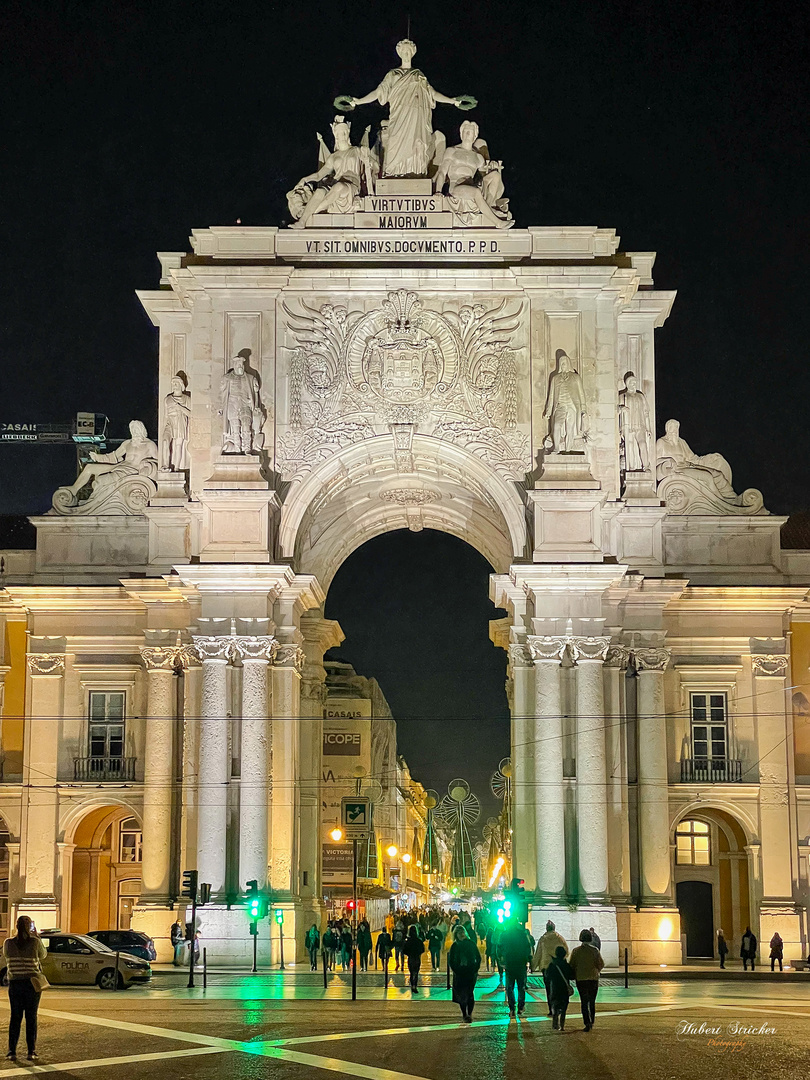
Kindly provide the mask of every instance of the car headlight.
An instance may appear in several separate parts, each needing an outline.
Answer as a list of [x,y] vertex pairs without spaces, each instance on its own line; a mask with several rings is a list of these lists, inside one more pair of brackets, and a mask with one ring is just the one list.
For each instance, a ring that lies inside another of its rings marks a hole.
[[145,964],[136,960],[125,959],[124,963],[128,968],[141,970],[146,968]]

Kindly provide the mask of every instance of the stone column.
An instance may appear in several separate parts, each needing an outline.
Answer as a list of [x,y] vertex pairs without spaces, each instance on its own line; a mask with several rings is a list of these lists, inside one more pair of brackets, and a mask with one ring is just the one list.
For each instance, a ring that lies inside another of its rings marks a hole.
[[267,883],[268,852],[269,755],[268,680],[269,665],[278,647],[276,638],[269,636],[235,638],[235,650],[241,658],[243,667],[242,684],[241,767],[239,817],[239,885],[255,879],[262,890]]
[[24,879],[23,894],[18,911],[32,915],[39,925],[61,925],[55,894],[55,881],[58,823],[59,738],[62,724],[66,642],[64,638],[44,639],[31,638],[29,646],[32,650],[27,657],[27,672],[29,680],[24,738],[22,838],[21,868]]
[[143,812],[142,902],[170,905],[172,837],[172,814],[174,782],[174,729],[176,721],[175,694],[175,672],[179,654],[175,647],[147,646],[140,650],[148,678],[147,717],[145,729]]
[[534,752],[533,796],[535,808],[535,841],[538,899],[561,901],[565,887],[565,836],[564,813],[562,698],[561,689],[561,661],[567,646],[566,638],[529,636],[527,640],[535,671],[535,692],[534,721],[527,740]]
[[272,805],[271,889],[288,897],[297,894],[299,835],[297,787],[300,775],[298,756],[298,731],[300,708],[300,685],[304,654],[298,643],[280,644],[273,666],[273,776]]
[[534,781],[535,763],[533,677],[532,657],[526,644],[513,643],[508,646],[509,665],[512,682],[512,726],[511,739],[513,822],[512,851],[512,871],[514,876],[524,879],[529,890],[537,886],[537,829]]
[[669,906],[672,902],[668,794],[668,762],[664,688],[664,673],[670,658],[670,651],[664,648],[643,648],[635,650],[635,662],[638,673],[637,696],[638,795],[641,903],[645,906]]
[[230,660],[233,638],[194,636],[194,641],[203,671],[197,792],[198,796],[198,824],[197,867],[200,882],[210,882],[214,896],[222,893],[226,883],[226,849],[228,806],[227,802],[230,771],[228,748],[227,666]]
[[605,900],[608,887],[608,837],[603,666],[610,642],[608,637],[572,638],[570,647],[576,666],[576,792],[578,835],[579,885],[581,894],[590,899]]

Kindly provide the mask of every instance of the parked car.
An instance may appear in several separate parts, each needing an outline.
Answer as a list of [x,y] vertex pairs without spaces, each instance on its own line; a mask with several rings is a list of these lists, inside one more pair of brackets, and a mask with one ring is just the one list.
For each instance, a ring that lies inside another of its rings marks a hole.
[[157,957],[153,939],[143,932],[128,930],[98,930],[89,932],[88,936],[96,939],[113,951],[117,951],[127,953],[149,961],[154,961]]
[[[105,990],[120,989],[130,988],[131,984],[149,982],[152,974],[150,965],[147,961],[123,953],[116,959],[115,952],[94,938],[87,935],[46,932],[40,935],[48,953],[42,964],[42,970],[49,982],[55,985],[96,985]],[[0,981],[6,983],[7,973],[4,961],[0,960]]]

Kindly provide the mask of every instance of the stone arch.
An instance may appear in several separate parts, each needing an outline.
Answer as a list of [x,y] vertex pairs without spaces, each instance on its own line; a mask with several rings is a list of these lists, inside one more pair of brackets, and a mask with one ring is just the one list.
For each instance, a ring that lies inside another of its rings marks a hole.
[[70,815],[64,830],[66,840],[65,851],[69,853],[64,861],[62,879],[63,928],[79,933],[97,930],[117,929],[119,925],[119,885],[123,881],[141,880],[141,866],[136,854],[130,857],[121,842],[121,827],[123,822],[133,820],[140,825],[141,817],[137,810],[119,797],[106,797],[101,793],[97,798],[81,803]]
[[507,479],[467,449],[428,436],[414,435],[408,448],[400,449],[388,434],[347,447],[324,461],[290,491],[282,507],[279,535],[281,557],[293,560],[298,572],[315,574],[325,590],[345,557],[368,540],[384,532],[405,528],[415,531],[428,528],[450,533],[474,546],[500,574],[525,554],[527,541],[525,510],[517,482]]
[[75,843],[77,830],[92,812],[106,808],[111,821],[116,815],[120,817],[131,816],[141,821],[142,815],[139,807],[116,794],[103,792],[98,795],[70,806],[62,821],[62,833],[64,841],[69,844]]

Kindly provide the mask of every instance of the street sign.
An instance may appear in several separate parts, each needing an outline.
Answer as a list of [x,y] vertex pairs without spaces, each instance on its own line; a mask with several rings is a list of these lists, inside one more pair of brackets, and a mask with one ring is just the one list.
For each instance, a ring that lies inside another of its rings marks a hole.
[[341,823],[344,834],[345,840],[360,840],[367,839],[370,831],[371,815],[371,804],[369,798],[362,796],[342,797],[341,804]]

